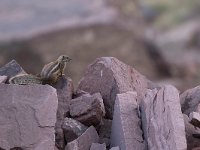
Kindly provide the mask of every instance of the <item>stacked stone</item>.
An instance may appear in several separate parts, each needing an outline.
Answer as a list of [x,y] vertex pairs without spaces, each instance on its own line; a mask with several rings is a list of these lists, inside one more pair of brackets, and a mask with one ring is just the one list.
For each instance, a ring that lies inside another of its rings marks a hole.
[[199,87],[187,91],[179,96],[179,91],[174,87],[170,85],[157,85],[147,79],[133,68],[112,57],[97,58],[94,63],[88,66],[84,76],[79,83],[77,90],[74,92],[72,80],[68,77],[62,76],[53,87],[49,85],[42,85],[38,84],[28,85],[23,85],[7,84],[8,79],[24,71],[16,61],[12,61],[0,69],[0,136],[0,149],[7,150],[20,148],[24,150],[115,150],[177,150],[196,149],[200,148],[200,129],[199,123],[200,103],[199,99],[200,93]]

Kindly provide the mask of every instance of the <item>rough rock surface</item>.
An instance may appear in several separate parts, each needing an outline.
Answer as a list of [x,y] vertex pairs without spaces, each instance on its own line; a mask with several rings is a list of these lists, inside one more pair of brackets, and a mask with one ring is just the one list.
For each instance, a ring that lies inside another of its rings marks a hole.
[[99,139],[99,137],[97,133],[95,128],[92,126],[90,127],[79,137],[75,140],[71,142],[66,145],[65,150],[89,150],[93,142],[94,143],[98,143]]
[[1,76],[0,74],[0,83],[5,83],[7,79],[7,76]]
[[71,118],[66,118],[65,117],[64,122],[62,126],[62,128],[64,132],[66,142],[68,143],[74,140],[80,136],[86,131],[88,127],[87,127],[81,123]]
[[121,149],[117,146],[118,147],[113,147],[109,150],[119,150]]
[[12,148],[17,147],[21,148],[25,150],[47,150],[54,149],[55,142],[54,135],[54,128],[56,121],[56,114],[58,103],[56,91],[54,88],[48,85],[28,85],[26,86],[16,85],[0,84],[0,115],[1,113],[0,122],[1,126],[0,127],[0,148],[7,150],[9,150]]
[[194,125],[196,127],[200,128],[200,113],[196,112],[192,112],[192,114],[191,112],[189,116],[190,122],[190,123]]
[[160,89],[148,90],[144,98],[141,103],[141,107],[142,125],[144,133],[144,136],[147,143],[147,148],[150,150],[156,149],[169,150],[183,150],[187,149],[187,146],[185,134],[185,129],[184,122],[181,110],[179,94],[178,90],[172,86],[165,86]]
[[106,112],[106,116],[109,118],[112,118],[113,110],[116,97],[117,93],[123,93],[129,91],[137,91],[139,97],[140,97],[144,94],[146,89],[147,89],[149,83],[143,75],[142,75],[133,68],[132,67],[127,65],[115,58],[111,57],[103,57],[95,60],[95,62],[88,67],[83,78],[81,80],[79,84],[78,89],[88,92],[91,94],[98,92],[100,92],[103,98]]
[[200,86],[197,86],[197,87],[190,89],[181,94],[180,99],[181,97],[181,102],[182,112],[187,115],[190,116],[188,115],[192,112],[199,112],[200,114],[200,106],[199,108],[200,102]]
[[72,98],[73,90],[73,84],[72,80],[68,77],[62,76],[54,86],[55,89],[56,87],[58,98],[58,106],[57,119],[63,119],[67,116],[69,115],[69,108],[70,102]]
[[105,144],[93,143],[92,144],[90,148],[90,150],[106,150],[106,144],[104,143]]
[[89,93],[82,90],[76,90],[73,94],[73,99],[80,97],[86,94],[90,94]]
[[65,145],[64,135],[62,127],[61,127],[64,121],[64,118],[68,116],[69,116],[69,108],[70,102],[72,98],[73,88],[73,83],[71,79],[64,76],[62,76],[54,86],[55,89],[56,87],[58,98],[58,104],[57,115],[57,119],[55,127],[55,132],[56,146],[61,149],[63,149]]
[[3,76],[8,76],[6,77],[10,78],[20,73],[25,73],[25,72],[21,66],[14,60],[11,61],[2,67],[0,69],[0,75]]
[[134,92],[126,92],[128,93],[119,94],[117,95],[115,104],[113,120],[112,124],[111,137],[111,146],[119,146],[121,150],[143,150],[145,146],[145,143],[143,137],[142,138],[141,121],[138,115],[138,106],[136,98],[136,93]]
[[88,94],[86,94],[82,96],[72,100],[70,103],[70,113],[71,117],[75,119],[88,126],[93,125],[98,125],[101,121],[103,117],[105,114],[105,110],[102,97],[101,97],[100,93],[96,93],[92,95]]
[[190,122],[189,124],[189,117],[187,115],[183,114],[184,118],[185,125],[185,129],[187,141],[187,146],[188,146],[187,148],[188,150],[192,150],[194,148],[200,147],[200,137],[199,139],[200,135],[200,128],[198,128],[194,127]]
[[58,149],[55,145],[54,150],[58,150]]

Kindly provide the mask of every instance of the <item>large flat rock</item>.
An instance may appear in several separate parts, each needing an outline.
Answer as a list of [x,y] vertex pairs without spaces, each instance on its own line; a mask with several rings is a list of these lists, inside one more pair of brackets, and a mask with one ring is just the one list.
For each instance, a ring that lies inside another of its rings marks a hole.
[[56,90],[50,86],[46,85],[26,85],[28,86],[14,85],[0,84],[0,115],[1,113],[0,122],[0,148],[7,150],[15,147],[19,147],[25,150],[47,150],[54,149],[55,142],[54,133],[54,129],[56,121],[56,114],[58,102],[57,97]]
[[147,143],[147,148],[150,150],[160,149],[165,150],[186,150],[187,148],[186,137],[185,132],[185,128],[183,116],[181,110],[179,94],[178,90],[175,87],[171,86],[165,86],[160,89],[148,90],[144,98],[141,103],[141,108],[142,124],[144,133],[144,137]]
[[144,150],[145,146],[145,142],[143,138],[143,133],[141,127],[141,121],[139,117],[137,100],[136,99],[136,93],[134,92],[126,92],[128,93],[119,94],[117,95],[114,110],[114,114],[112,123],[111,136],[111,147],[114,146],[119,146],[121,150]]

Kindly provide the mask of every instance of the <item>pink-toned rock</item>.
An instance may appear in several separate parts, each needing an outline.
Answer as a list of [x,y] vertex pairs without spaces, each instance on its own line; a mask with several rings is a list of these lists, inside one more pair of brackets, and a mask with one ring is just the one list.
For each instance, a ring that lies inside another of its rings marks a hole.
[[181,97],[181,102],[182,112],[187,115],[190,116],[188,115],[192,112],[199,112],[200,114],[200,106],[199,108],[200,104],[200,86],[197,86],[197,87],[190,89],[181,94],[180,99]]
[[58,150],[58,149],[55,145],[54,150]]
[[88,127],[87,127],[81,123],[71,118],[66,118],[65,117],[64,122],[62,126],[62,128],[64,132],[66,142],[68,143],[74,140],[80,136],[86,131]]
[[74,99],[86,94],[90,94],[89,93],[82,90],[76,90],[73,94],[73,99]]
[[119,150],[121,149],[117,146],[118,147],[113,147],[109,150]]
[[106,144],[104,143],[105,144],[93,143],[92,144],[90,148],[90,150],[106,150]]
[[200,147],[200,128],[197,128],[192,125],[189,121],[189,117],[187,115],[183,114],[184,117],[185,129],[187,141],[187,147],[188,145],[187,149],[190,150],[194,149],[192,148],[196,148]]
[[105,106],[106,114],[107,118],[112,118],[113,110],[116,97],[117,93],[123,93],[129,91],[137,91],[139,97],[143,96],[145,92],[149,85],[149,81],[142,75],[133,68],[132,67],[127,65],[115,58],[111,57],[103,57],[95,60],[94,64],[89,65],[86,71],[84,76],[81,80],[78,86],[78,89],[81,90],[88,92],[91,94],[95,93],[100,92],[103,98]]
[[136,98],[136,92],[126,92],[128,93],[119,94],[117,95],[114,110],[114,114],[112,123],[111,138],[111,145],[112,147],[117,146],[119,146],[121,150],[143,150],[145,147],[145,143],[143,138],[143,134],[141,128],[141,121],[138,115],[138,106]]
[[55,89],[56,87],[58,98],[58,106],[57,119],[59,119],[63,120],[69,113],[69,108],[70,102],[72,98],[73,90],[73,84],[72,80],[68,77],[62,76],[54,86]]
[[3,76],[8,76],[6,77],[10,78],[16,75],[21,73],[25,73],[25,72],[21,66],[14,60],[11,61],[2,67],[0,69],[0,75]]
[[92,125],[98,125],[101,121],[103,117],[105,114],[105,110],[102,97],[101,97],[100,93],[96,93],[92,95],[88,94],[86,94],[82,96],[72,100],[70,103],[70,113],[71,117],[79,121],[85,125],[89,126]]
[[200,147],[195,147],[197,148],[193,148],[192,150],[200,150]]
[[7,76],[0,76],[0,83],[5,83],[7,79]]
[[99,139],[99,137],[97,133],[95,128],[92,126],[90,127],[79,137],[75,140],[71,142],[66,145],[65,150],[89,150],[93,142],[94,143],[98,143]]
[[55,89],[56,87],[58,98],[58,104],[57,115],[57,119],[55,129],[55,135],[56,145],[59,149],[63,149],[65,145],[64,133],[62,127],[61,127],[64,121],[64,118],[68,116],[69,116],[69,108],[70,102],[72,98],[73,88],[73,83],[71,79],[67,77],[63,76],[62,76],[54,86]]
[[196,112],[192,112],[192,114],[191,112],[189,116],[190,122],[190,123],[194,125],[196,127],[200,128],[200,113]]
[[147,148],[150,150],[158,149],[167,150],[186,150],[187,148],[186,138],[185,133],[185,129],[184,122],[181,110],[179,94],[178,90],[175,87],[171,86],[165,86],[160,89],[148,90],[144,98],[141,103],[141,107],[142,125],[144,133],[144,137],[147,143]]
[[56,114],[58,103],[56,90],[52,87],[48,85],[25,85],[27,86],[18,85],[0,84],[0,115],[1,113],[0,122],[0,149],[10,150],[12,148],[17,147],[22,149],[47,150],[53,150],[55,143],[54,134],[55,130],[54,129],[56,121]]

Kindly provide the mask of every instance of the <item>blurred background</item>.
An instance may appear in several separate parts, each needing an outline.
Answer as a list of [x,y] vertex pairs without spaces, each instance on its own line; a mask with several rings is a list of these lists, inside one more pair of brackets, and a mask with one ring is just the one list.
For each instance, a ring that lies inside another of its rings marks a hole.
[[45,64],[54,60],[61,54],[69,55],[73,60],[67,67],[66,74],[73,79],[75,86],[77,85],[87,66],[93,62],[97,57],[108,56],[116,57],[120,60],[132,66],[150,79],[157,82],[174,84],[180,91],[196,86],[200,83],[200,0],[122,0],[61,0],[57,1],[53,0],[48,0],[44,1],[38,0],[0,0],[0,65],[3,65],[14,59],[24,68],[27,73],[35,74],[39,73]]

